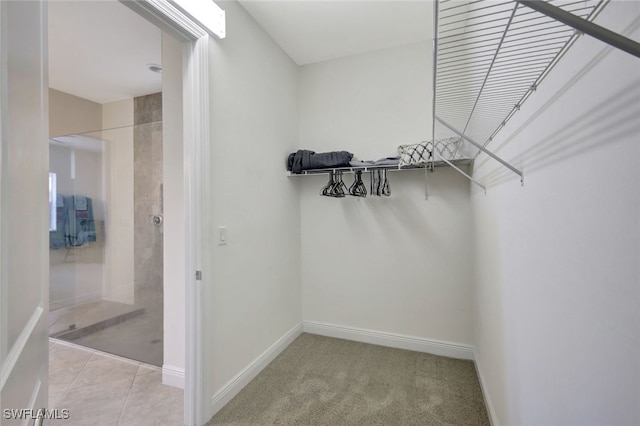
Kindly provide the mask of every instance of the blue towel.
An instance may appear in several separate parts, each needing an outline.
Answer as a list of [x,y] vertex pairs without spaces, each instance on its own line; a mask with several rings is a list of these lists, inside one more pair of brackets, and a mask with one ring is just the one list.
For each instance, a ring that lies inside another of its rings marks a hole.
[[56,207],[63,207],[64,205],[64,196],[61,194],[57,194],[56,197]]
[[84,197],[86,206],[84,210],[77,209],[77,204],[75,200],[79,196],[65,198],[65,202],[68,206],[66,218],[66,223],[64,228],[65,246],[68,247],[80,246],[89,242],[96,242],[96,237],[95,224],[92,206],[92,200],[88,197]]

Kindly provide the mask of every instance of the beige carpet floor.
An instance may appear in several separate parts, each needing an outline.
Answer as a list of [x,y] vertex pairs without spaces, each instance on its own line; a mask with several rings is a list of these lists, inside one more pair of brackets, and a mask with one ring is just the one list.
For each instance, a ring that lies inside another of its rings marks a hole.
[[209,421],[208,425],[464,425],[489,425],[488,419],[474,363],[467,361],[308,334],[302,334],[288,347],[228,404]]

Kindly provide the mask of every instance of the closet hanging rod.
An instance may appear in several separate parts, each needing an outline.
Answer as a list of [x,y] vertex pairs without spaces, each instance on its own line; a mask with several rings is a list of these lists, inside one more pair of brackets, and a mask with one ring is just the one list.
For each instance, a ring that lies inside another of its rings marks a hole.
[[533,0],[516,0],[517,2],[537,11],[551,18],[561,22],[583,33],[587,34],[608,44],[640,58],[640,43],[605,28],[571,13],[565,11],[560,8],[545,2]]

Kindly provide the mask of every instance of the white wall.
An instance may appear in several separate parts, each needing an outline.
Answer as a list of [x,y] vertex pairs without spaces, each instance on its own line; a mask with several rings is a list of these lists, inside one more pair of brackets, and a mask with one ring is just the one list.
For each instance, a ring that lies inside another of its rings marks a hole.
[[[476,329],[477,362],[496,425],[635,425],[640,424],[640,188],[640,60],[626,53],[608,48],[600,42],[584,35],[489,147],[524,170],[525,186],[521,188],[518,177],[479,156],[475,177],[489,183],[487,196],[474,191],[472,200],[475,234],[475,267],[477,308]],[[640,2],[612,2],[595,22],[620,32],[635,19],[636,28],[630,37],[639,40]]]
[[[218,391],[280,338],[301,322],[300,293],[300,235],[299,198],[297,187],[285,175],[285,156],[297,147],[297,70],[295,65],[236,2],[220,2],[221,7],[226,10],[227,36],[223,41],[212,40],[210,53],[211,115],[211,175],[209,191],[211,202],[205,206],[206,219],[205,240],[207,244],[203,265],[203,292],[208,304],[204,326],[209,338],[204,344],[213,350],[206,359],[212,371],[202,380],[211,386],[211,395]],[[227,226],[228,244],[217,246],[217,226]]]
[[97,131],[101,129],[102,113],[102,108],[100,104],[63,92],[53,89],[49,89],[49,136],[51,137],[82,133]]
[[[469,189],[468,181],[451,169],[442,168],[428,175],[430,198],[425,200],[425,171],[389,172],[391,196],[336,199],[319,196],[319,191],[327,183],[327,176],[292,177],[301,192],[303,315],[305,321],[356,328],[465,345],[472,345],[472,306]],[[431,47],[429,43],[420,43],[300,67],[300,148],[317,151],[348,150],[361,159],[374,160],[396,154],[398,145],[430,139],[431,130]],[[353,182],[353,176],[345,176],[347,187]]]
[[163,295],[164,299],[163,322],[163,361],[163,383],[184,386],[185,352],[185,217],[184,204],[184,160],[182,134],[182,44],[163,32],[162,43],[163,73],[162,77],[163,137],[163,210],[164,214],[163,231]]
[[104,299],[130,304],[134,304],[134,231],[133,218],[134,210],[133,159],[133,98],[119,101],[103,104],[102,129],[111,129],[100,132],[105,142],[105,189],[107,196],[106,209],[107,215],[105,227],[106,237],[106,261],[104,285]]
[[430,43],[418,43],[394,48],[317,63],[300,67],[299,103],[300,115],[299,123],[300,147],[317,151],[348,150],[364,160],[375,160],[390,155],[397,155],[397,145],[420,142],[431,136],[431,99],[432,51]]

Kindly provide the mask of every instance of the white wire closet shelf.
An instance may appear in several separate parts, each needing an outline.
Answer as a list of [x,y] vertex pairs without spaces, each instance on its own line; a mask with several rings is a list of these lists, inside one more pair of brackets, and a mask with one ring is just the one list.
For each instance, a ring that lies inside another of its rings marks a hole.
[[287,176],[299,176],[319,174],[325,174],[329,172],[334,172],[338,171],[349,174],[350,173],[354,173],[358,171],[369,172],[376,170],[398,171],[417,170],[434,167],[445,167],[453,164],[457,167],[465,167],[471,165],[472,159],[470,158],[461,158],[453,160],[435,160],[429,163],[405,165],[374,165],[360,166],[338,167],[312,169],[304,170],[299,173],[294,173],[290,171],[287,171]]
[[573,27],[559,20],[557,13],[566,12],[590,24],[606,5],[609,0],[551,0],[542,2],[553,9],[549,15],[533,9],[528,1],[482,0],[439,0],[434,3],[434,61],[433,138],[459,135],[465,142],[459,145],[465,151],[463,155],[473,158],[483,151],[523,178],[523,173],[485,148],[535,90],[541,82],[581,34]]
[[[432,129],[431,140],[435,141],[455,137],[459,138],[456,150],[451,157],[445,158],[435,152],[429,163],[421,167],[431,171],[438,166],[449,165],[486,191],[483,185],[458,167],[469,165],[480,153],[484,153],[518,175],[523,184],[523,172],[490,151],[487,146],[533,93],[579,37],[586,34],[640,58],[640,43],[597,25],[593,22],[610,0],[434,0],[434,15]],[[318,169],[303,174],[325,173],[336,169]],[[353,172],[358,168],[345,168]]]

